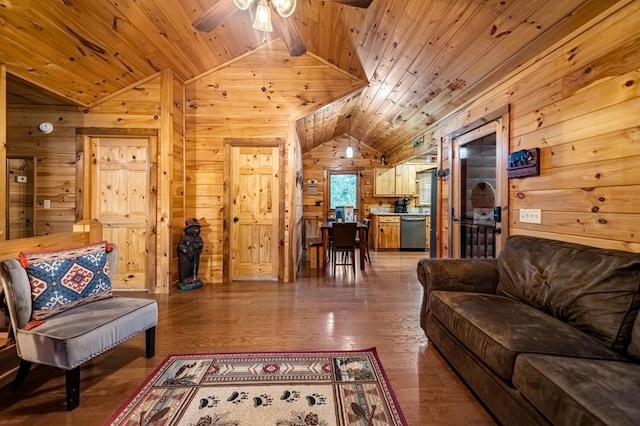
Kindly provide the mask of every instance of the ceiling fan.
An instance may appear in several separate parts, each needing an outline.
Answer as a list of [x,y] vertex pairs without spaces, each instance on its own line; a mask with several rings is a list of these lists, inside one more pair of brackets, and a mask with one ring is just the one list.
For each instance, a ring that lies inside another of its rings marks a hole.
[[[241,10],[234,0],[219,0],[199,18],[192,23],[193,27],[200,31],[209,32],[215,29],[223,22],[237,12]],[[294,21],[290,20],[285,21],[283,17],[278,13],[273,13],[272,16],[274,26],[281,35],[291,56],[302,56],[307,50],[301,35]],[[324,0],[326,1],[365,9],[369,7],[373,0]],[[244,0],[240,2],[249,5],[253,0]],[[268,3],[272,0],[264,0]]]

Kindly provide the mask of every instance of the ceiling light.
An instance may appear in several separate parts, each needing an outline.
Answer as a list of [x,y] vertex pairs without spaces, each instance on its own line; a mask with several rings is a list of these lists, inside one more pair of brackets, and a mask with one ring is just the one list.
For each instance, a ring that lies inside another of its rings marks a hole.
[[[253,24],[253,28],[266,32],[273,32],[271,13],[271,9],[268,7],[270,2],[278,14],[284,18],[291,16],[296,7],[296,0],[258,0],[255,18]],[[253,1],[254,0],[233,0],[234,4],[241,10],[247,10]]]
[[349,158],[353,158],[354,152],[353,148],[349,145],[346,150],[346,157]]
[[247,10],[253,0],[233,0],[234,3],[239,9],[243,10]]
[[295,9],[296,5],[296,0],[271,0],[273,6],[278,14],[284,18],[291,16]]
[[345,118],[348,118],[348,122],[349,132],[347,136],[348,136],[348,146],[346,149],[346,157],[348,158],[352,158],[354,154],[354,151],[350,144],[351,137],[350,132],[351,134],[351,128],[350,124],[351,118],[351,114],[350,114]]
[[261,31],[268,32],[272,32],[273,30],[271,22],[271,11],[268,5],[268,0],[260,0],[257,7],[255,19],[253,24],[253,28]]

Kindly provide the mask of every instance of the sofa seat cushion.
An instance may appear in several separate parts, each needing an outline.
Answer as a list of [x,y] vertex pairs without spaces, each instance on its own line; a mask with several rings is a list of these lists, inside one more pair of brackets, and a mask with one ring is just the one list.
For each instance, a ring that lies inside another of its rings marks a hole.
[[122,297],[113,297],[78,306],[48,318],[44,323],[30,330],[18,329],[16,335],[17,345],[20,357],[25,360],[71,370],[89,359],[113,347],[132,336],[156,325],[158,313],[156,300]]
[[514,384],[527,399],[555,425],[637,425],[640,420],[640,405],[637,400],[640,393],[640,364],[634,363],[573,358],[533,354],[523,354],[517,358],[514,373]]
[[434,291],[429,300],[429,307],[435,317],[468,348],[506,381],[511,381],[515,362],[518,355],[525,352],[617,360],[624,360],[623,356],[609,349],[596,339],[547,314],[509,297],[479,293]]

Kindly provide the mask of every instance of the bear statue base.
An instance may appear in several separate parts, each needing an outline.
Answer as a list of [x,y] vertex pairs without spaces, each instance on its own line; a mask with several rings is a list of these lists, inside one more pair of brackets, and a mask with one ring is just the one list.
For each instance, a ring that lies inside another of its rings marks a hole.
[[193,282],[185,283],[179,282],[178,285],[178,289],[179,289],[183,291],[188,291],[203,287],[203,282],[199,279],[197,279],[197,280]]

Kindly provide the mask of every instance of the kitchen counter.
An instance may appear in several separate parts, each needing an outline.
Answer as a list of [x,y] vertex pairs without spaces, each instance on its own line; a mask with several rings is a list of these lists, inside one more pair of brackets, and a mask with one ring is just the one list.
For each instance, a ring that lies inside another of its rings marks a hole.
[[[389,212],[372,212],[371,215],[372,220],[370,236],[373,242],[373,246],[374,250],[420,249],[424,250],[429,247],[430,220],[431,216],[429,211],[423,211],[422,213],[418,212],[399,213]],[[424,218],[425,220],[412,221],[408,218]],[[403,244],[402,231],[404,227],[404,240],[405,244]],[[424,235],[424,241],[419,236],[420,234]],[[416,226],[420,227],[418,230]]]
[[384,216],[429,216],[431,212],[421,212],[423,213],[418,212],[398,213],[390,213],[386,212],[384,213],[371,213],[371,215]]

